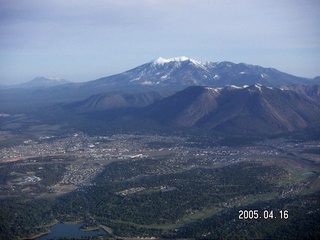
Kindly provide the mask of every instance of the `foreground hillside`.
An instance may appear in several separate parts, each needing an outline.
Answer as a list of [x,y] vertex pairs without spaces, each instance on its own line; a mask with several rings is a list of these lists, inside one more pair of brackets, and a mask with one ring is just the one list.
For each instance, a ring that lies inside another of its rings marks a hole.
[[151,117],[162,122],[183,126],[195,126],[208,129],[214,129],[226,133],[261,133],[259,134],[287,132],[302,129],[308,127],[319,127],[320,105],[318,101],[313,101],[305,96],[293,91],[284,91],[283,89],[266,87],[259,85],[254,85],[242,87],[232,86],[223,88],[201,87],[191,87],[174,95],[160,101],[147,108]]
[[[94,95],[82,101],[57,106],[51,110],[51,114],[57,111],[62,116],[75,116],[79,119],[88,120],[96,120],[101,122],[101,130],[110,125],[119,126],[132,126],[132,130],[137,127],[144,129],[151,129],[156,125],[166,128],[171,127],[176,127],[204,129],[229,135],[233,134],[252,135],[273,135],[283,133],[288,133],[305,129],[319,129],[320,125],[319,119],[320,115],[319,86],[307,86],[299,85],[288,87],[267,87],[256,84],[241,86],[211,87],[193,86],[174,94],[144,93],[129,94],[117,93],[109,93]],[[50,115],[54,120],[56,116]]]

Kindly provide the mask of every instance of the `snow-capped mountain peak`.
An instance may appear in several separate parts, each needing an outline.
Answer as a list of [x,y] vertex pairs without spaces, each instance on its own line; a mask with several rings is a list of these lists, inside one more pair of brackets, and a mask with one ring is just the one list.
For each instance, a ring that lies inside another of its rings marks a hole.
[[[130,89],[134,88],[139,89],[142,87],[150,89],[178,89],[180,90],[185,87],[198,85],[203,86],[212,86],[219,87],[229,85],[241,86],[246,85],[253,85],[258,83],[264,86],[275,86],[309,82],[310,80],[294,76],[275,70],[254,65],[240,63],[238,64],[226,61],[222,62],[202,62],[183,56],[178,57],[166,58],[160,57],[137,67],[116,75],[99,79],[93,82],[94,85],[101,83],[104,86],[108,86],[108,90],[113,89]],[[248,90],[256,91],[262,89],[258,84],[256,87],[248,88]]]
[[182,63],[185,63],[190,64],[194,66],[202,69],[206,71],[207,69],[207,63],[205,63],[189,58],[185,56],[182,56],[178,57],[168,58],[168,59],[160,57],[152,61],[151,60],[151,65],[155,67],[160,67],[165,66],[165,65],[170,63],[174,63],[175,66],[178,67],[182,66]]
[[184,56],[179,56],[181,57],[166,58],[168,59],[160,57],[152,61],[152,63],[158,65],[162,65],[166,63],[173,62],[180,62],[189,61],[196,64],[201,64],[201,62],[194,60]]

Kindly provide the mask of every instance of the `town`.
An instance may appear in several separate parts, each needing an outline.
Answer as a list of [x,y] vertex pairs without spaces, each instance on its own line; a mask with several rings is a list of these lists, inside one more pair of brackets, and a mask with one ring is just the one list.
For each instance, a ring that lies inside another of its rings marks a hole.
[[[38,171],[43,170],[42,163],[38,158],[43,157],[50,157],[52,164],[58,164],[64,161],[64,157],[73,158],[64,168],[63,176],[52,186],[47,186],[47,190],[51,193],[65,193],[60,189],[73,190],[82,186],[89,186],[97,175],[102,172],[106,165],[116,161],[147,159],[148,161],[161,159],[161,164],[147,170],[146,174],[164,174],[201,167],[218,167],[241,162],[261,162],[271,165],[275,163],[284,165],[289,162],[295,162],[300,165],[301,158],[305,160],[305,164],[319,163],[319,154],[304,153],[319,148],[320,143],[315,141],[300,143],[290,141],[286,139],[267,140],[248,146],[240,146],[236,147],[217,145],[202,148],[193,144],[192,140],[184,136],[118,134],[110,136],[91,136],[78,132],[61,137],[55,136],[40,136],[37,141],[29,139],[24,141],[22,145],[0,149],[0,164],[15,164],[19,166],[28,165],[36,165]],[[10,189],[17,194],[17,185],[37,185],[43,180],[32,171],[17,174],[13,171],[10,176],[12,180],[0,183],[3,189],[10,183]],[[288,191],[293,191],[291,186],[285,186]],[[21,187],[21,191],[26,188]]]

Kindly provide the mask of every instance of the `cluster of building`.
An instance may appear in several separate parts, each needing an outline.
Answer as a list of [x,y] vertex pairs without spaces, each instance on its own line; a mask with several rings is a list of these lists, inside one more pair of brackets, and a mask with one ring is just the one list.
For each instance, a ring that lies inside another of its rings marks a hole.
[[81,165],[75,165],[73,164],[67,167],[67,171],[60,183],[61,184],[65,184],[67,185],[72,184],[78,186],[90,185],[91,180],[100,172],[103,170],[103,166]]
[[[245,161],[255,161],[262,159],[266,156],[278,156],[284,153],[282,149],[292,149],[297,146],[289,142],[276,140],[279,142],[266,141],[260,144],[244,147],[212,146],[204,148],[200,148],[191,144],[186,144],[188,138],[177,136],[146,135],[120,134],[109,136],[89,136],[82,133],[76,133],[65,136],[58,137],[54,136],[43,136],[35,141],[30,139],[25,141],[22,145],[0,149],[0,162],[22,159],[24,161],[42,156],[56,156],[60,155],[64,156],[68,155],[73,156],[75,160],[68,167],[60,184],[81,186],[90,184],[95,177],[103,170],[105,165],[113,161],[119,161],[131,159],[134,161],[142,158],[155,159],[160,158],[165,159],[162,165],[151,170],[146,174],[161,174],[168,173],[184,169],[189,169],[203,166],[208,167]],[[23,180],[26,182],[36,182],[42,180],[34,175]],[[129,194],[136,191],[140,191],[140,189],[131,189],[118,193],[121,195]]]

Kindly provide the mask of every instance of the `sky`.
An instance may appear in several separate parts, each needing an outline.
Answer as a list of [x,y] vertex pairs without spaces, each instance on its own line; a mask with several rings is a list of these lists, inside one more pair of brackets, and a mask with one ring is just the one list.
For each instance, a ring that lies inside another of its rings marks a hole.
[[274,68],[294,75],[311,78],[320,75],[320,0],[167,0],[27,0],[0,0],[0,85],[16,84],[29,81],[38,76],[59,77],[75,82],[87,81],[123,72],[160,57],[166,58],[185,56],[200,61],[219,62],[223,61],[240,62]]

